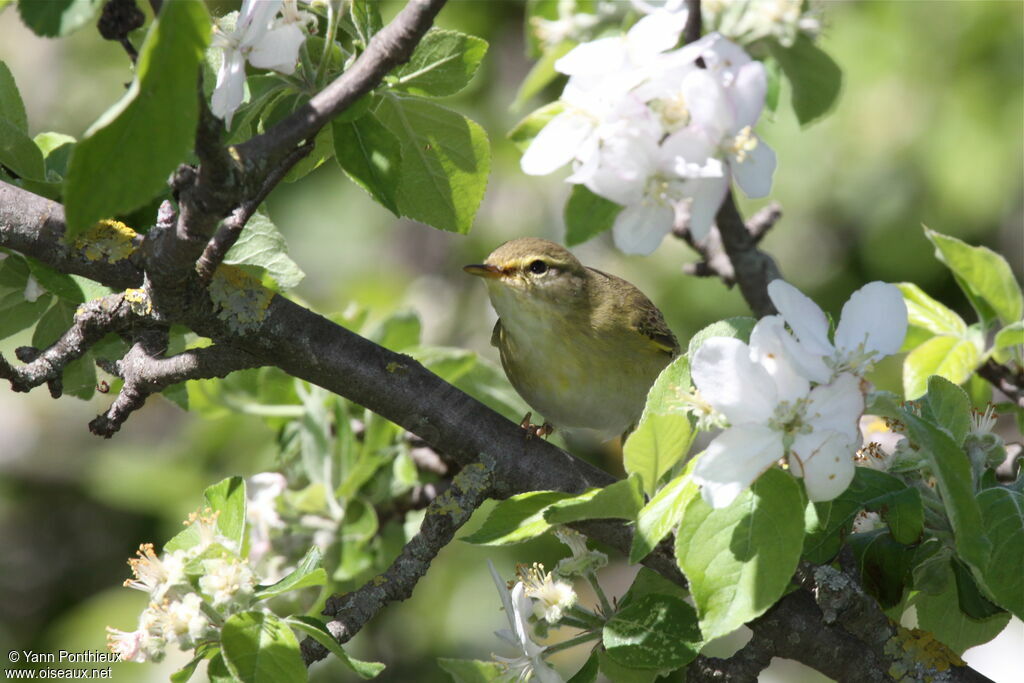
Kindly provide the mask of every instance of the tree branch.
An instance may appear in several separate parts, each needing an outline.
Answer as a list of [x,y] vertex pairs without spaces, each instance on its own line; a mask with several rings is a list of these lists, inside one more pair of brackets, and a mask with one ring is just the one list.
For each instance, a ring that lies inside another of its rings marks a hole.
[[[329,598],[322,614],[333,618],[326,626],[340,645],[346,643],[378,612],[389,603],[409,598],[416,584],[426,573],[439,551],[453,540],[455,532],[470,518],[472,513],[487,497],[492,483],[491,472],[485,464],[479,463],[463,468],[452,482],[452,486],[432,501],[428,507],[420,530],[403,548],[399,555],[387,570],[355,591]],[[306,638],[301,647],[304,660],[309,664],[325,657],[328,653],[327,649],[311,638]]]
[[1024,408],[1024,368],[1018,366],[1014,367],[997,363],[994,359],[989,359],[977,369],[977,373],[1005,395],[1019,407]]
[[716,216],[716,223],[721,236],[722,245],[734,271],[735,279],[748,305],[758,318],[777,312],[768,295],[767,286],[771,281],[782,277],[773,258],[756,247],[766,227],[756,235],[744,222],[736,206],[731,190],[727,195]]

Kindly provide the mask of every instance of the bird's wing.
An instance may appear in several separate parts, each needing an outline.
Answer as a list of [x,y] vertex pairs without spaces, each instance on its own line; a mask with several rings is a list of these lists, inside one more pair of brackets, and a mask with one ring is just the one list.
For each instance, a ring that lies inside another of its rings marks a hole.
[[500,341],[503,331],[500,318],[495,323],[490,340],[490,344],[496,348],[500,348]]
[[661,312],[642,292],[629,282],[617,277],[594,268],[587,268],[605,279],[617,282],[617,289],[622,296],[620,305],[628,306],[627,314],[632,328],[652,342],[655,347],[664,352],[673,356],[679,354],[680,348],[677,340],[665,321]]

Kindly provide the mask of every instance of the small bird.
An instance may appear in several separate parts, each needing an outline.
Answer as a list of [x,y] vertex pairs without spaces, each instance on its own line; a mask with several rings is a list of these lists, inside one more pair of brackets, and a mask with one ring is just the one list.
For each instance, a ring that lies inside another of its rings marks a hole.
[[[527,404],[559,428],[595,430],[607,439],[629,431],[640,418],[650,386],[679,351],[679,344],[656,306],[637,288],[625,280],[584,265],[563,246],[538,238],[519,238],[497,247],[482,264],[464,266],[465,272],[485,278],[490,300],[499,317],[492,334],[491,344],[497,348],[508,379]],[[537,434],[551,433],[551,425],[547,423]]]

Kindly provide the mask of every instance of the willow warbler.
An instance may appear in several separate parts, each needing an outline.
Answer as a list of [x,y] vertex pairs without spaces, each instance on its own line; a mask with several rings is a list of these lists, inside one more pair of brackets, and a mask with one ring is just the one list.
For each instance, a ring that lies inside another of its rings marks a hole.
[[643,411],[648,390],[661,371],[679,351],[678,343],[657,307],[633,285],[620,278],[583,265],[563,246],[539,238],[522,238],[505,243],[493,251],[483,264],[464,266],[465,272],[485,278],[490,300],[499,317],[490,342],[497,347],[508,379],[525,401],[556,427],[595,429],[608,439],[633,427]]

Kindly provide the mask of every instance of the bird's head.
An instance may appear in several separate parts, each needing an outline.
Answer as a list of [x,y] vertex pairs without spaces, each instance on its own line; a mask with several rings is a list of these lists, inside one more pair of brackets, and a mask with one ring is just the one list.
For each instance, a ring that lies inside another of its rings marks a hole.
[[493,251],[482,264],[467,265],[463,268],[467,273],[485,278],[492,301],[500,315],[508,315],[513,307],[528,312],[541,307],[558,310],[567,307],[586,295],[587,270],[577,258],[562,246],[550,241],[537,238],[521,238],[504,243]]

